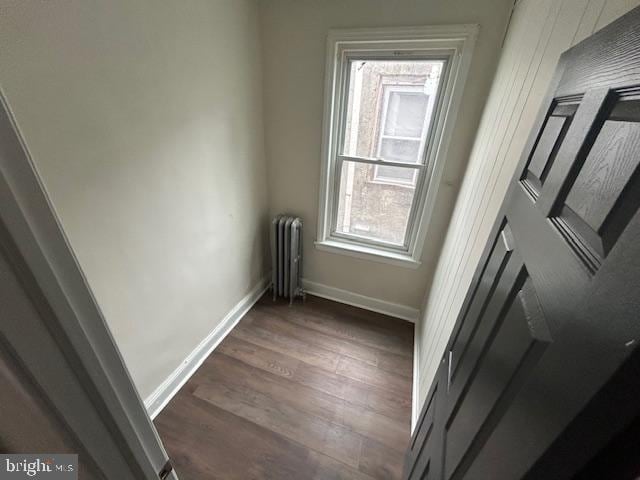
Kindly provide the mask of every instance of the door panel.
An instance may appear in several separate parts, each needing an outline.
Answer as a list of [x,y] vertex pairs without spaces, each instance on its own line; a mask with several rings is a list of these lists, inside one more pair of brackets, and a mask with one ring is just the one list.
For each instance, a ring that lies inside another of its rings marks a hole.
[[[638,195],[637,174],[640,158],[637,154],[640,149],[640,101],[635,98],[623,98],[617,100],[594,136],[596,140],[581,165],[574,165],[575,175],[567,180],[567,194],[558,199],[555,215],[551,217],[553,222],[574,245],[579,255],[592,259],[595,269],[599,267],[638,207]],[[617,96],[610,93],[610,97]]]
[[538,208],[543,215],[547,216],[556,202],[567,181],[579,166],[580,160],[592,144],[594,139],[593,134],[602,123],[608,106],[609,92],[608,88],[600,88],[567,97],[556,97],[553,102],[560,104],[573,101],[578,103],[577,110],[555,157],[549,160],[549,173],[537,203]]
[[[477,373],[479,364],[482,360],[492,338],[511,302],[517,294],[523,283],[524,265],[519,255],[514,252],[508,252],[503,269],[499,270],[495,278],[495,286],[485,300],[486,308],[482,310],[481,315],[475,318],[471,317],[466,318],[463,327],[469,326],[470,333],[465,343],[456,347],[455,343],[449,357],[451,374],[449,379],[447,424],[451,423],[452,417],[462,401],[470,385]],[[502,249],[497,247],[496,254],[500,255]],[[503,230],[502,238],[506,237]],[[463,328],[462,332],[468,329]],[[456,360],[459,356],[460,360]]]
[[551,340],[534,289],[524,267],[519,273],[515,287],[510,293],[488,340],[484,346],[485,350],[476,364],[474,373],[465,387],[465,393],[459,400],[453,414],[446,425],[445,458],[445,478],[460,478],[466,463],[471,462],[475,451],[482,443],[500,419],[509,405],[510,399],[539,357],[546,343]]
[[558,102],[554,102],[550,110],[550,114],[546,120],[544,125],[533,149],[521,180],[523,185],[535,200],[537,199],[548,174],[549,170],[552,165],[565,136],[570,126],[579,103],[574,99],[570,98]]
[[459,366],[465,354],[471,338],[475,335],[479,322],[496,290],[504,270],[510,260],[512,237],[509,226],[505,226],[497,239],[492,253],[474,295],[463,321],[453,337],[453,345],[450,356],[450,381],[458,377]]
[[[429,436],[420,425],[414,438],[413,451],[418,451],[422,438],[430,451],[438,451],[425,464],[409,454],[407,465],[415,479],[428,470],[430,478],[488,480],[571,478],[616,435],[640,417],[640,390],[629,381],[632,360],[640,358],[640,241],[640,9],[635,10],[564,54],[551,89],[493,230],[492,240],[486,246],[476,278],[466,298],[443,361],[447,376],[437,378],[437,407],[429,415]],[[606,419],[615,411],[615,422]]]

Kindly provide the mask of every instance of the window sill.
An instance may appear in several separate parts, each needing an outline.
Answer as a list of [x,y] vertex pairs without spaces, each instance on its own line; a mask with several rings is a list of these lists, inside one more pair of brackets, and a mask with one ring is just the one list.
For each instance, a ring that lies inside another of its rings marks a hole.
[[330,240],[316,241],[315,245],[317,249],[322,251],[350,256],[403,267],[415,269],[421,265],[421,262],[415,259],[411,255],[385,251],[371,247]]

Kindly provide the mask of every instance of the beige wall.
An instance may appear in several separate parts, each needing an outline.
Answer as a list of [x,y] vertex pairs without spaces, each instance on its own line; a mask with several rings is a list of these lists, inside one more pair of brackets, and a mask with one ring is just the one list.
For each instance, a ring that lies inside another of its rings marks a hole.
[[266,171],[263,150],[261,65],[257,5],[251,0],[226,0],[181,2],[56,0],[3,0],[0,4],[0,83],[82,266],[143,398],[149,395],[266,273]]
[[547,89],[560,53],[639,4],[640,0],[521,0],[517,5],[509,30],[496,75],[475,141],[468,168],[442,252],[423,317],[418,325],[417,336],[419,348],[419,406],[423,403],[474,273],[478,261],[535,118]]
[[[474,135],[493,75],[512,0],[264,0],[260,2],[264,66],[265,126],[269,167],[270,213],[291,212],[304,218],[305,277],[309,280],[386,301],[417,308],[423,299],[435,265]],[[321,149],[325,47],[326,36],[330,28],[452,24],[479,23],[481,29],[450,150],[425,247],[420,269],[414,270],[316,250],[312,244],[316,236]]]

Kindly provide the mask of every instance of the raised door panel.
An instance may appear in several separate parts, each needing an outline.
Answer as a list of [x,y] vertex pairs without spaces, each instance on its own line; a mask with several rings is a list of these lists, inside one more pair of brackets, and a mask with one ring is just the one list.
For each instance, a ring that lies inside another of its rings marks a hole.
[[552,106],[532,150],[522,176],[521,182],[533,199],[537,199],[544,184],[551,167],[570,126],[579,103],[576,98],[568,98],[553,102]]
[[450,418],[463,400],[468,385],[477,370],[478,363],[506,305],[519,289],[522,283],[523,263],[519,255],[513,251],[510,226],[505,226],[499,236],[480,282],[485,287],[477,290],[471,303],[471,307],[461,323],[459,332],[454,338],[449,354],[449,371],[447,405],[447,418]]
[[445,478],[450,479],[464,478],[467,469],[496,425],[510,406],[511,401],[551,339],[545,317],[532,283],[523,264],[519,262],[519,268],[514,282],[506,295],[500,299],[500,310],[494,321],[484,320],[490,327],[481,345],[476,346],[479,353],[461,388],[461,393],[451,405],[452,411],[445,424]]
[[500,283],[502,275],[510,260],[512,249],[512,235],[509,227],[505,225],[494,243],[493,251],[486,264],[468,307],[463,316],[463,320],[455,330],[452,336],[449,360],[449,371],[450,381],[458,377],[459,369],[462,360],[466,356],[470,340],[475,336],[481,320]]
[[551,339],[551,335],[543,309],[515,241],[510,225],[505,218],[468,305],[450,341],[448,376],[443,437],[444,443],[444,479],[465,478],[465,474],[486,439],[509,406],[510,401]]
[[593,139],[588,149],[575,159],[563,181],[563,187],[550,214],[551,220],[592,273],[597,271],[638,207],[640,200],[639,166],[640,162],[640,100],[634,90],[622,93],[613,91],[609,93],[605,112],[590,134]]

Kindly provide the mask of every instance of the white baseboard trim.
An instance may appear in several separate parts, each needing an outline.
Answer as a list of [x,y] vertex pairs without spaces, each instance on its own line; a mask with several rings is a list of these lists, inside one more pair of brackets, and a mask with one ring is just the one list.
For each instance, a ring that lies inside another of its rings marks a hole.
[[155,418],[204,361],[250,309],[261,297],[270,285],[270,274],[261,280],[242,300],[235,305],[223,319],[200,343],[154,392],[145,399],[144,404],[151,419]]
[[303,287],[307,293],[320,297],[369,310],[405,320],[410,322],[415,323],[419,315],[419,310],[414,308],[377,299],[345,290],[329,286],[303,279],[302,282]]

